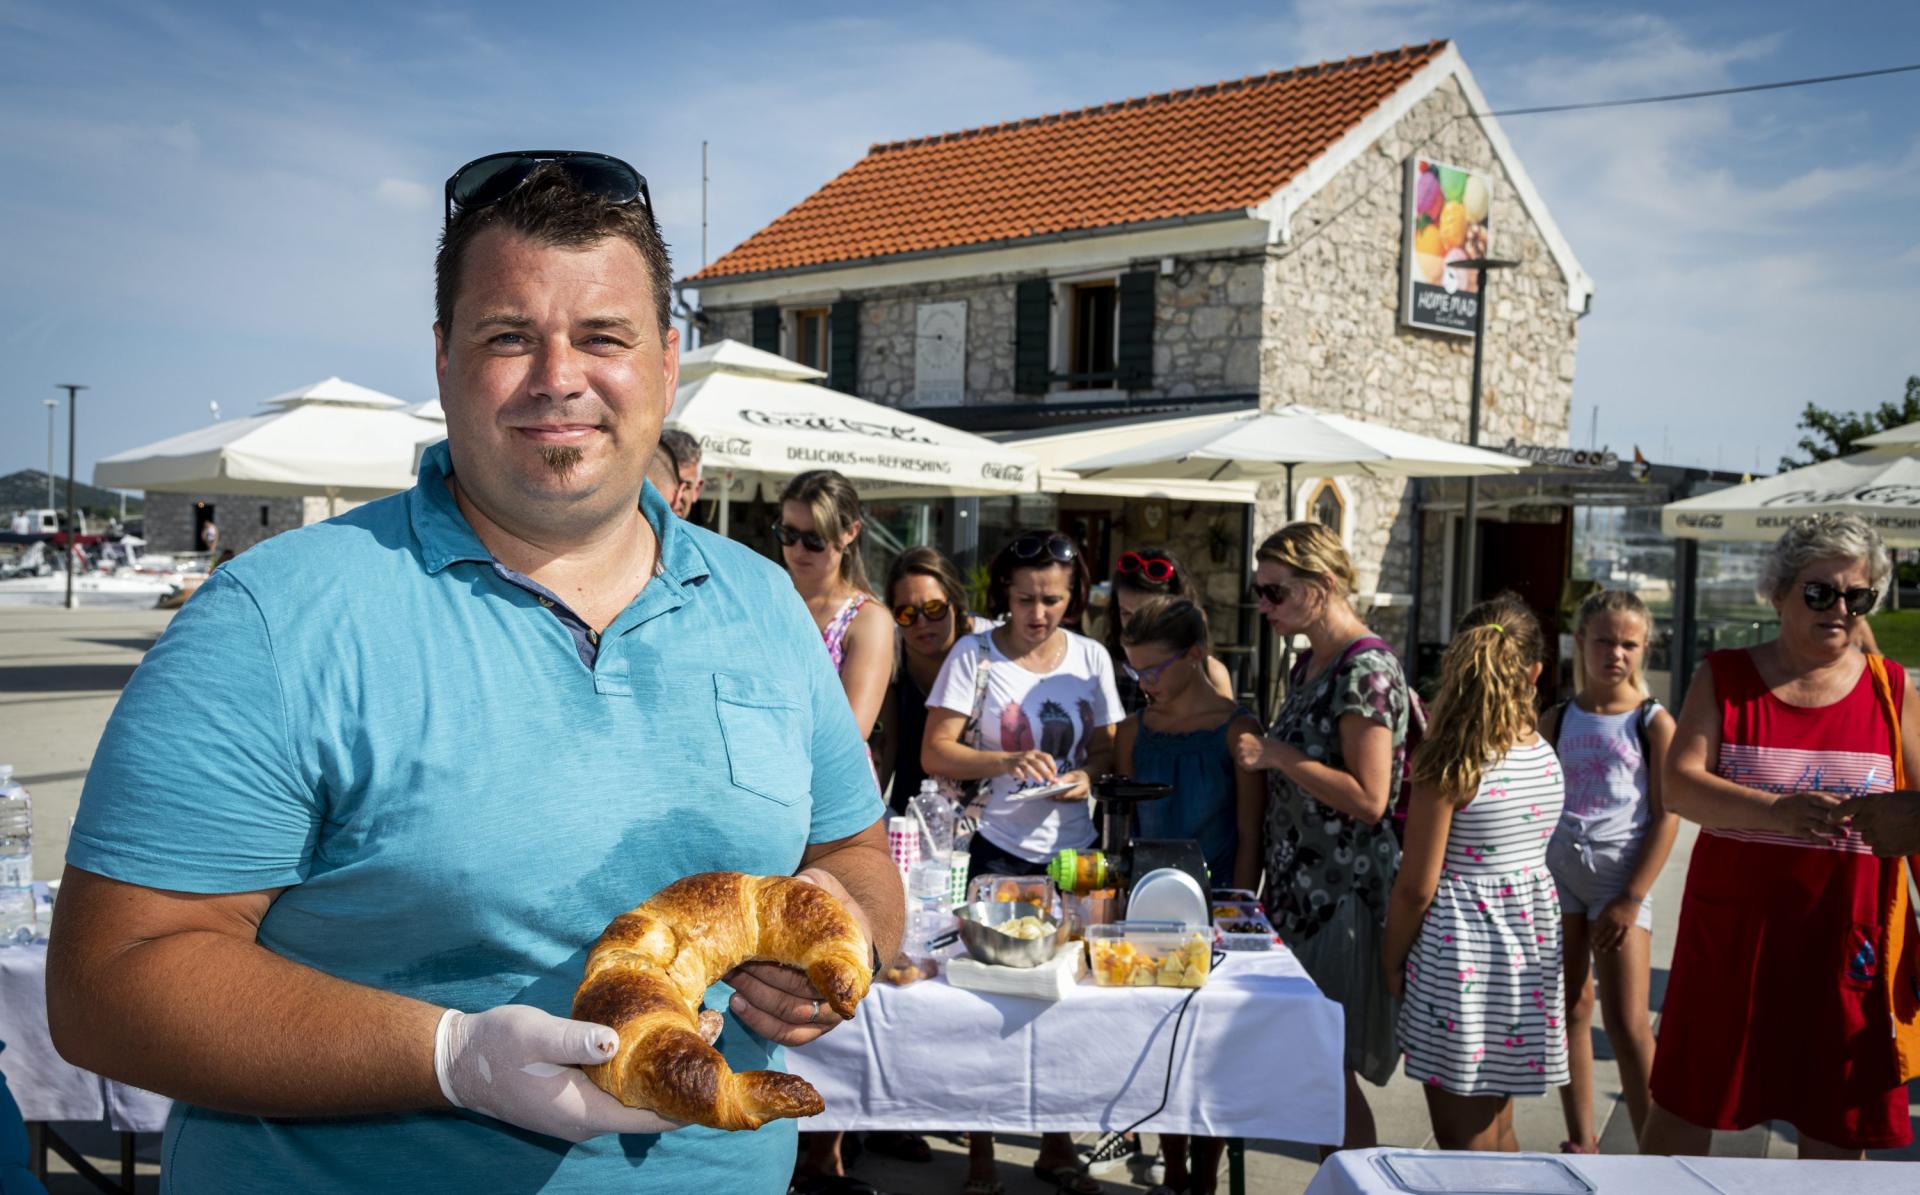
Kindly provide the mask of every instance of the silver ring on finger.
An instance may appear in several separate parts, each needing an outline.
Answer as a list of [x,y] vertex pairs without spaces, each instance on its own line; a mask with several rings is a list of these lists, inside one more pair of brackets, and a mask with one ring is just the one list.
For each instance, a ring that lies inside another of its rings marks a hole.
[[810,1025],[817,1024],[819,1020],[821,1009],[821,1003],[818,999],[811,1001],[811,1014],[807,1022]]

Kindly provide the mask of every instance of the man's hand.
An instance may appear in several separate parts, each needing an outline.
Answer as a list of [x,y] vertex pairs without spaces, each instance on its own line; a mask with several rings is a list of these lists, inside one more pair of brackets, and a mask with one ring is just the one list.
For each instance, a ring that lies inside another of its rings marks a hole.
[[[472,1015],[449,1009],[439,1021],[434,1050],[435,1068],[443,1095],[454,1106],[469,1109],[525,1129],[578,1143],[606,1133],[658,1134],[684,1126],[650,1112],[627,1107],[595,1085],[579,1067],[607,1061],[618,1049],[619,1035],[608,1026],[562,1018],[527,1005],[505,1005]],[[709,1010],[701,1014],[701,1032],[710,1044],[723,1024],[719,1015]]]
[[1622,895],[1607,904],[1600,915],[1590,922],[1589,929],[1593,950],[1607,952],[1619,949],[1625,940],[1627,933],[1635,927],[1642,901],[1629,895]]
[[[842,1021],[802,971],[774,963],[747,963],[730,972],[724,979],[736,990],[729,1007],[744,1025],[766,1038],[783,1045],[798,1046],[813,1041]],[[822,868],[807,868],[794,877],[822,888],[846,909],[861,930],[863,953],[871,955],[872,934],[864,912],[840,881]]]
[[1776,828],[1779,832],[1818,843],[1824,843],[1841,835],[1839,822],[1842,799],[1832,794],[1818,791],[1804,791],[1778,796],[1771,806]]
[[1897,792],[1875,794],[1850,800],[1836,810],[1836,816],[1857,830],[1876,855],[1885,858],[1920,854],[1920,792]]

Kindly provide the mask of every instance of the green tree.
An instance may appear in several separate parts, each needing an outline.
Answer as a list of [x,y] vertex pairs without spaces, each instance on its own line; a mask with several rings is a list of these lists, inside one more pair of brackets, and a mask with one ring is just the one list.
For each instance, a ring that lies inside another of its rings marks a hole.
[[1862,412],[1833,412],[1810,403],[1805,406],[1797,428],[1810,433],[1797,442],[1804,459],[1783,456],[1780,461],[1782,469],[1792,469],[1851,453],[1860,438],[1891,428],[1920,420],[1920,375],[1907,378],[1903,400],[1899,402],[1882,402],[1877,408]]

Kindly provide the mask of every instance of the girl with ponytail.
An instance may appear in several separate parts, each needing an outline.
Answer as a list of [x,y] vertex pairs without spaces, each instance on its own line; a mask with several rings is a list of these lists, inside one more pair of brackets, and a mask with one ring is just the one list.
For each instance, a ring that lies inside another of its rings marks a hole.
[[1408,1075],[1423,1084],[1439,1149],[1517,1150],[1510,1099],[1569,1082],[1560,911],[1554,882],[1545,865],[1546,849],[1562,811],[1564,791],[1555,751],[1536,731],[1535,688],[1544,657],[1540,624],[1517,597],[1507,593],[1470,609],[1445,652],[1427,736],[1413,757],[1414,787],[1401,867],[1390,902],[1382,954],[1389,987],[1402,997],[1398,1033]]

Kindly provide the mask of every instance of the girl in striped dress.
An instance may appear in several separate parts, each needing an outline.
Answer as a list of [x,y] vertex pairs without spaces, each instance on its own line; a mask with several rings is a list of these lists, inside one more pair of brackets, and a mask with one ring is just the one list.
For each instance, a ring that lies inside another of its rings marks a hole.
[[1470,609],[1445,653],[1429,733],[1414,757],[1414,787],[1401,868],[1390,901],[1382,952],[1389,985],[1402,1000],[1398,1029],[1408,1075],[1422,1082],[1440,1149],[1515,1150],[1511,1096],[1539,1094],[1569,1081],[1560,911],[1555,884],[1545,865],[1547,847],[1562,811],[1564,792],[1557,757],[1536,731],[1534,694],[1543,659],[1540,625],[1518,597],[1503,595]]

